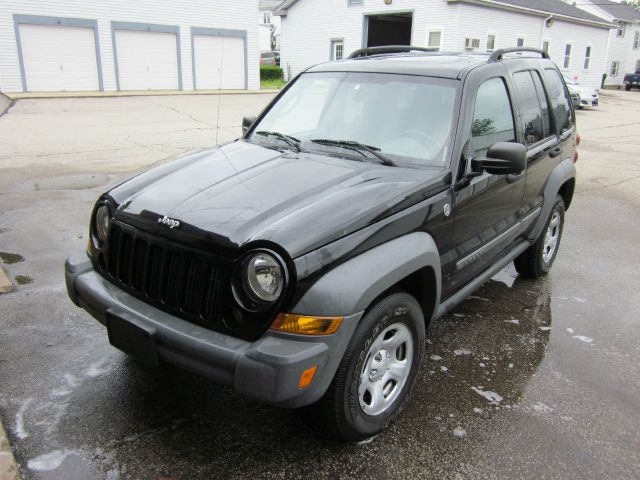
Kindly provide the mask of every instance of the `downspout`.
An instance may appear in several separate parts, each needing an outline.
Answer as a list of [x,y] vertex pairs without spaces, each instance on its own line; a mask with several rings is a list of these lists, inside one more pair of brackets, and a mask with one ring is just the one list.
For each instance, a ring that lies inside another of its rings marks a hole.
[[547,23],[548,22],[553,19],[553,14],[552,14],[547,17],[548,18],[543,19],[541,27],[540,36],[540,43],[539,45],[541,49],[543,47],[544,39],[544,29]]

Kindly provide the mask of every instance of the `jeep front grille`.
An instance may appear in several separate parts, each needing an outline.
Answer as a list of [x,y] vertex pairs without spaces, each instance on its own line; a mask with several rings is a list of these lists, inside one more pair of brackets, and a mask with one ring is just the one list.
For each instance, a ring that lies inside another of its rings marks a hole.
[[224,300],[224,287],[229,284],[228,274],[230,269],[230,264],[221,258],[199,251],[185,248],[115,221],[111,227],[106,260],[100,268],[102,274],[117,285],[143,300],[168,312],[193,322],[216,328],[222,327]]

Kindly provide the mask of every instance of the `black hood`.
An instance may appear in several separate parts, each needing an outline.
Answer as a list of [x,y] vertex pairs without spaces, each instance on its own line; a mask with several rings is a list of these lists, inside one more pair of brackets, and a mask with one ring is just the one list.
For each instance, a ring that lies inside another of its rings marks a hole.
[[[221,147],[195,154],[150,170],[126,182],[109,192],[117,207],[116,218],[145,230],[178,240],[185,236],[215,243],[225,249],[239,249],[252,242],[272,242],[282,247],[294,258],[371,224],[446,188],[446,172],[440,169],[392,167],[308,153],[280,152],[242,141],[238,141]],[[180,221],[180,227],[173,229],[157,221],[164,216]]]

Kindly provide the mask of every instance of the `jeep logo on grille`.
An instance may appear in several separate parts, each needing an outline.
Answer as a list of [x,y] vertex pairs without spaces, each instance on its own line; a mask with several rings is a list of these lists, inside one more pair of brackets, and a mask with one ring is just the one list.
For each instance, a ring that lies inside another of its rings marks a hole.
[[167,226],[171,229],[174,229],[179,227],[181,223],[180,221],[165,216],[158,218],[157,223],[162,224]]

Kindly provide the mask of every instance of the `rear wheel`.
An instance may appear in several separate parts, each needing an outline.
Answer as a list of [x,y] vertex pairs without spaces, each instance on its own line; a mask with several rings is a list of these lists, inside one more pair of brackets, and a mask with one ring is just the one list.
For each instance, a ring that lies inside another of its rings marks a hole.
[[549,272],[555,260],[560,244],[563,228],[565,212],[564,202],[562,198],[559,194],[556,199],[550,215],[545,227],[537,241],[514,260],[515,267],[520,275],[530,278],[537,278],[546,274]]
[[348,441],[358,441],[366,439],[383,431],[399,414],[407,402],[424,351],[425,325],[421,307],[413,297],[405,293],[395,293],[384,298],[367,312],[356,329],[330,386],[319,405],[325,425],[337,436]]

